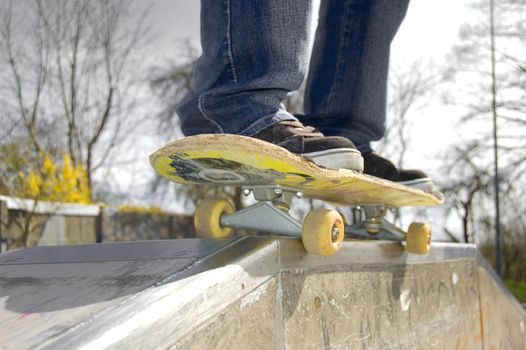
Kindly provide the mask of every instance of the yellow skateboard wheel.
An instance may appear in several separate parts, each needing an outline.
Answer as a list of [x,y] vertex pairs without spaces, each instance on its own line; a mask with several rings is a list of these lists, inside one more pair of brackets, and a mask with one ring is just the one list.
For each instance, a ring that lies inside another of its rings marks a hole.
[[323,256],[327,256],[335,254],[341,247],[344,236],[344,222],[340,214],[334,210],[322,209],[314,209],[308,213],[304,220],[302,227],[302,241],[306,251],[310,253]]
[[232,235],[233,229],[229,227],[222,227],[220,222],[222,214],[232,214],[235,210],[233,204],[229,201],[225,199],[206,199],[201,201],[196,208],[194,216],[194,225],[196,232],[199,237],[218,238],[224,238]]
[[431,228],[428,224],[422,223],[413,223],[409,226],[406,238],[406,248],[408,252],[415,254],[427,254],[430,248],[431,240],[432,233]]

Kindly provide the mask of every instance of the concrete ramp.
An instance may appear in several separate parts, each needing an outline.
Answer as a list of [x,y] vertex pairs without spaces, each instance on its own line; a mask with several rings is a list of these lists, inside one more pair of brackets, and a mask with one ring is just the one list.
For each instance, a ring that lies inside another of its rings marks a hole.
[[306,254],[299,241],[291,239],[243,238],[235,240],[213,241],[197,239],[33,248],[0,254],[0,349],[347,349],[522,349],[526,347],[526,315],[522,307],[500,283],[480,257],[474,245],[434,244],[428,256],[407,255],[399,244],[386,242],[360,241],[347,242],[335,257],[319,257]]

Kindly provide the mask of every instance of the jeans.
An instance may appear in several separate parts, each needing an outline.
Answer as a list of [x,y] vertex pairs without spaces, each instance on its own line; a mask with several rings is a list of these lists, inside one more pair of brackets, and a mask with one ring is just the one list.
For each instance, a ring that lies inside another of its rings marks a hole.
[[229,133],[251,136],[279,121],[300,119],[305,125],[314,126],[327,136],[344,136],[353,141],[361,152],[371,151],[370,142],[381,139],[385,132],[387,81],[390,44],[405,15],[409,0],[322,0],[318,25],[309,70],[304,101],[305,115],[295,117],[286,111],[282,103],[290,91],[297,90],[303,82],[307,68],[311,1],[305,0],[201,0],[201,43],[203,51],[195,66],[193,87],[178,105],[177,112],[180,118],[182,131],[186,135],[209,133]]

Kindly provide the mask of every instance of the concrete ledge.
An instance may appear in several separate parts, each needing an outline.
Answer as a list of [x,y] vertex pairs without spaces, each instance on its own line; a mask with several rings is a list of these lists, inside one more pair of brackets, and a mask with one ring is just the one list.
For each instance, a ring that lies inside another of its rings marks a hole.
[[[481,262],[475,246],[454,244],[434,244],[428,256],[407,255],[398,243],[370,241],[347,241],[340,253],[332,257],[317,257],[305,253],[299,241],[294,239],[242,238],[235,240],[212,241],[199,239],[33,248],[0,255],[0,343],[4,349],[57,348],[77,349],[134,348],[148,349],[165,348],[269,348],[286,349],[367,347],[438,348],[511,348],[525,339],[524,324],[526,317],[523,309],[503,291]],[[484,332],[489,326],[487,317],[492,317],[491,333]]]
[[344,242],[342,249],[335,256],[323,257],[307,254],[301,244],[295,239],[279,239],[280,253],[282,261],[282,268],[286,269],[291,268],[312,268],[348,264],[410,264],[425,263],[449,261],[463,259],[469,259],[473,260],[478,258],[478,251],[475,245],[466,244],[434,243],[428,255],[422,255],[408,254],[400,243],[387,241],[355,240]]

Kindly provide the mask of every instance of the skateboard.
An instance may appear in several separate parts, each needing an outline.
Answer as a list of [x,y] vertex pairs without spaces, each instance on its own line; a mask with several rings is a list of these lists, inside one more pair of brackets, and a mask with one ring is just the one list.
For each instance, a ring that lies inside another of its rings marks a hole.
[[[229,199],[205,199],[197,205],[194,216],[194,223],[197,234],[202,237],[226,237],[233,234],[233,228],[256,230],[273,234],[297,237],[301,239],[306,252],[319,255],[333,255],[340,249],[346,231],[352,237],[392,239],[405,242],[406,250],[411,253],[425,254],[429,251],[431,239],[431,227],[424,223],[412,223],[406,232],[397,227],[386,219],[386,213],[391,209],[407,206],[432,206],[442,204],[444,200],[440,194],[428,193],[346,169],[333,170],[320,167],[306,158],[292,153],[281,147],[256,139],[243,136],[226,134],[204,134],[184,138],[170,143],[150,155],[150,163],[159,174],[172,181],[183,184],[226,186],[240,186],[244,195],[253,195],[257,203],[236,211]],[[293,198],[318,199],[335,205],[350,206],[359,210],[363,219],[346,226],[343,217],[335,210],[318,208],[311,210],[301,221],[288,214]]]

